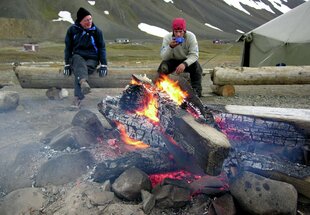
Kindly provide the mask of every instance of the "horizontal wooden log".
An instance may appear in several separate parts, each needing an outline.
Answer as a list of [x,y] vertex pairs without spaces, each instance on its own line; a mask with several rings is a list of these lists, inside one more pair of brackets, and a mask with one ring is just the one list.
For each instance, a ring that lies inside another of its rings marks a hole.
[[160,149],[148,148],[147,149],[134,151],[135,152],[130,152],[116,159],[112,160],[107,160],[102,162],[98,164],[92,176],[95,182],[103,182],[107,180],[111,180],[113,181],[122,173],[126,170],[132,167],[136,167],[148,174],[151,174],[169,172],[179,170],[176,164],[170,157],[168,151],[161,151]]
[[[47,89],[54,87],[59,88],[74,88],[74,74],[69,77],[63,75],[62,71],[64,67],[57,65],[40,65],[38,66],[16,66],[15,71],[16,76],[19,81],[22,88],[26,88]],[[147,75],[147,77],[151,79],[155,79],[157,73],[154,68],[115,68],[111,67],[109,70],[108,76],[100,78],[97,72],[95,72],[89,76],[89,83],[92,88],[123,88],[130,83],[131,78],[132,74]]]
[[295,124],[300,128],[303,129],[304,132],[310,136],[310,110],[308,109],[304,109],[282,108],[269,107],[255,106],[247,106],[231,105],[227,105],[221,110],[224,112],[235,114],[245,115],[259,117],[269,119],[274,119],[284,121],[291,122]]
[[284,67],[237,67],[233,68],[225,67],[216,67],[213,72],[212,77],[213,84],[218,85],[277,85],[288,84],[286,85],[295,84],[310,84],[310,66],[286,66]]
[[211,89],[214,94],[226,97],[234,96],[235,94],[235,89],[233,85],[222,85],[224,86],[218,85],[211,85]]

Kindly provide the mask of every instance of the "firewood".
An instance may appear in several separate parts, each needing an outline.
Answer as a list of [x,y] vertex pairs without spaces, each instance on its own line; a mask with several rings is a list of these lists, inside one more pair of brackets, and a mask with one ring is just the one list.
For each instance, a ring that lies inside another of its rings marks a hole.
[[218,85],[262,85],[297,84],[310,84],[310,66],[286,66],[284,67],[237,67],[233,68],[225,67],[216,67],[213,72],[212,78],[213,84]]
[[212,91],[212,92],[218,95],[226,97],[234,96],[235,94],[235,89],[233,85],[222,85],[224,86],[218,85],[212,85],[210,86]]

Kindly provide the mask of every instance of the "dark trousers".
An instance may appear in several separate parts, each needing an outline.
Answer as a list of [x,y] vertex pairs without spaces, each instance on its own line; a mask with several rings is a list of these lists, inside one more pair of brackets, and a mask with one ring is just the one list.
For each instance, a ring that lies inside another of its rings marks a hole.
[[[202,77],[202,69],[198,61],[196,61],[196,62],[185,68],[185,72],[191,73],[190,74],[190,80],[192,88],[194,89],[198,96],[201,96],[202,90],[202,83],[201,85]],[[174,72],[177,66],[184,62],[184,60],[178,60],[170,59],[172,60],[162,61],[158,69],[158,73],[165,74],[170,74]]]
[[80,81],[80,80],[85,79],[87,82],[88,80],[88,75],[94,73],[98,64],[98,61],[91,59],[85,59],[79,55],[75,54],[74,54],[72,58],[72,64],[71,64],[74,76],[75,76],[74,89],[74,93],[75,97],[78,97],[81,101],[85,97],[81,90]]

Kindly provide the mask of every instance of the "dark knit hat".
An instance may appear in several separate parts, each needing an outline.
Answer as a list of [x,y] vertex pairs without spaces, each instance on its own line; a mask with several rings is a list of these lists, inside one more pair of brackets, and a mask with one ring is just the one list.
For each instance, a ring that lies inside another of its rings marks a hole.
[[172,23],[172,29],[175,30],[182,30],[186,31],[186,21],[182,18],[175,18]]
[[78,23],[81,22],[82,19],[86,16],[91,15],[91,13],[82,7],[81,6],[77,12],[77,21]]

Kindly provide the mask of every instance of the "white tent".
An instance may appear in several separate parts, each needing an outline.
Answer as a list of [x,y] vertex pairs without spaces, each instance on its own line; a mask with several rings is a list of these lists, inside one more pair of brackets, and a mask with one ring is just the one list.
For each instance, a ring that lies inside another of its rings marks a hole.
[[268,22],[253,30],[243,35],[239,39],[239,41],[244,41],[244,47],[241,66],[257,67],[262,66],[276,66],[277,64],[294,65],[310,65],[310,0]]

